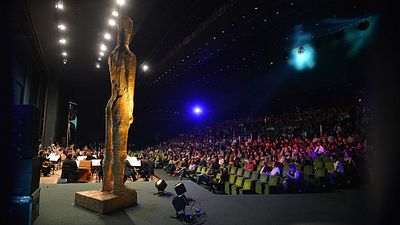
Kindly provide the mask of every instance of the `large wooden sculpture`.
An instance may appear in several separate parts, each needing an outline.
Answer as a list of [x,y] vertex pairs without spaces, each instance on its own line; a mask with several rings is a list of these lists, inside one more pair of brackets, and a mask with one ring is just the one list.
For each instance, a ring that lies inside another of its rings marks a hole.
[[127,146],[128,132],[130,125],[133,121],[134,95],[134,91],[136,68],[136,56],[130,51],[129,47],[132,37],[133,22],[128,16],[121,16],[118,21],[118,28],[117,45],[111,54],[108,59],[111,84],[111,97],[108,102],[105,110],[106,128],[105,140],[106,152],[103,167],[104,178],[102,191],[110,191],[113,189],[114,194],[119,195],[124,194],[124,183],[123,181],[126,155],[127,153]]
[[106,138],[105,142],[106,146],[106,152],[103,167],[103,185],[101,190],[80,191],[75,193],[75,204],[101,213],[108,213],[118,209],[137,204],[137,194],[136,190],[124,186],[124,179],[125,160],[127,152],[127,146],[128,132],[130,125],[133,121],[134,89],[136,69],[136,57],[129,49],[129,44],[132,38],[132,34],[133,22],[129,17],[121,16],[118,21],[118,30],[117,45],[111,54],[108,59],[112,93],[106,107]]

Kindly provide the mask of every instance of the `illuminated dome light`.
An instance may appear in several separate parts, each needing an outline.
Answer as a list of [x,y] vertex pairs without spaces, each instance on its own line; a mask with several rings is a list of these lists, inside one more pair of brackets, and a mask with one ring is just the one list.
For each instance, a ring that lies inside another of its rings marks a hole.
[[107,49],[107,47],[103,44],[102,43],[100,47],[101,51],[106,51]]
[[112,16],[117,17],[118,17],[119,14],[118,13],[115,9],[112,13]]
[[67,59],[63,59],[63,64],[67,64]]
[[145,64],[142,66],[142,69],[145,73],[149,68],[149,66]]
[[100,57],[96,58],[100,61],[103,59]]
[[98,63],[96,63],[96,68],[100,68],[100,64]]
[[60,2],[56,4],[55,7],[56,9],[63,10],[64,8],[63,9],[63,4]]
[[201,113],[203,112],[201,107],[197,106],[193,108],[193,113],[197,115],[203,114]]
[[111,39],[111,35],[109,33],[105,33],[104,36],[104,37],[106,40],[110,40]]
[[[295,69],[300,71],[306,69],[311,69],[316,65],[314,57],[315,55],[315,51],[311,45],[307,44],[303,46],[298,48],[293,49],[290,53],[289,59],[288,62],[289,65],[294,67]],[[303,47],[304,51],[301,49]]]
[[100,56],[104,56],[104,52],[100,51],[99,54]]
[[63,30],[67,29],[66,28],[65,25],[61,24],[59,26],[58,24],[58,29]]
[[122,6],[123,5],[125,4],[125,0],[116,0],[117,4]]
[[110,26],[115,26],[116,23],[114,19],[110,19],[108,22]]
[[65,51],[60,54],[63,56],[67,56],[67,51],[66,53]]
[[66,44],[66,39],[63,38],[59,40],[59,43],[64,44]]

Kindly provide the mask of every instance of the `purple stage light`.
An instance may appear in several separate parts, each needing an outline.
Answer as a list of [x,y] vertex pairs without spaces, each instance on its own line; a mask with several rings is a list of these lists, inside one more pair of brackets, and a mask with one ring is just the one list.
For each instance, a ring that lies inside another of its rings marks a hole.
[[193,113],[197,115],[200,115],[202,112],[203,111],[201,107],[197,106],[193,108]]

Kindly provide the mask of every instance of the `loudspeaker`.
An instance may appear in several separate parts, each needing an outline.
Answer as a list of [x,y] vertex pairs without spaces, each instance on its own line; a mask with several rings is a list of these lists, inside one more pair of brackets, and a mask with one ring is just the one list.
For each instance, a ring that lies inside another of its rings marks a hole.
[[35,107],[31,105],[19,105],[13,107],[12,118],[12,136],[10,154],[15,157],[20,158],[32,158],[38,156],[39,138],[39,134],[40,130],[39,128],[40,124],[39,117],[39,110]]
[[10,177],[11,181],[11,196],[28,196],[32,194],[32,193],[39,188],[40,178],[40,170],[41,166],[39,156],[31,159],[15,159],[10,163],[13,167],[6,173],[11,173]]
[[7,209],[7,214],[10,221],[7,221],[8,224],[18,224],[31,225],[36,219],[39,215],[40,188],[38,188],[31,195],[25,196],[15,196],[10,199],[9,206]]

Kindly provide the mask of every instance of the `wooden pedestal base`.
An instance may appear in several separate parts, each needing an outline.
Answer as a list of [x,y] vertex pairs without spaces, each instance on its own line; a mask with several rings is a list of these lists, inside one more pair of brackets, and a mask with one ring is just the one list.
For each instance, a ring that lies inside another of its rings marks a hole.
[[130,206],[137,205],[137,193],[135,189],[130,188],[126,187],[126,191],[124,195],[119,196],[115,195],[111,192],[103,192],[100,190],[93,190],[77,192],[75,194],[75,204],[103,214],[112,212],[113,211]]

